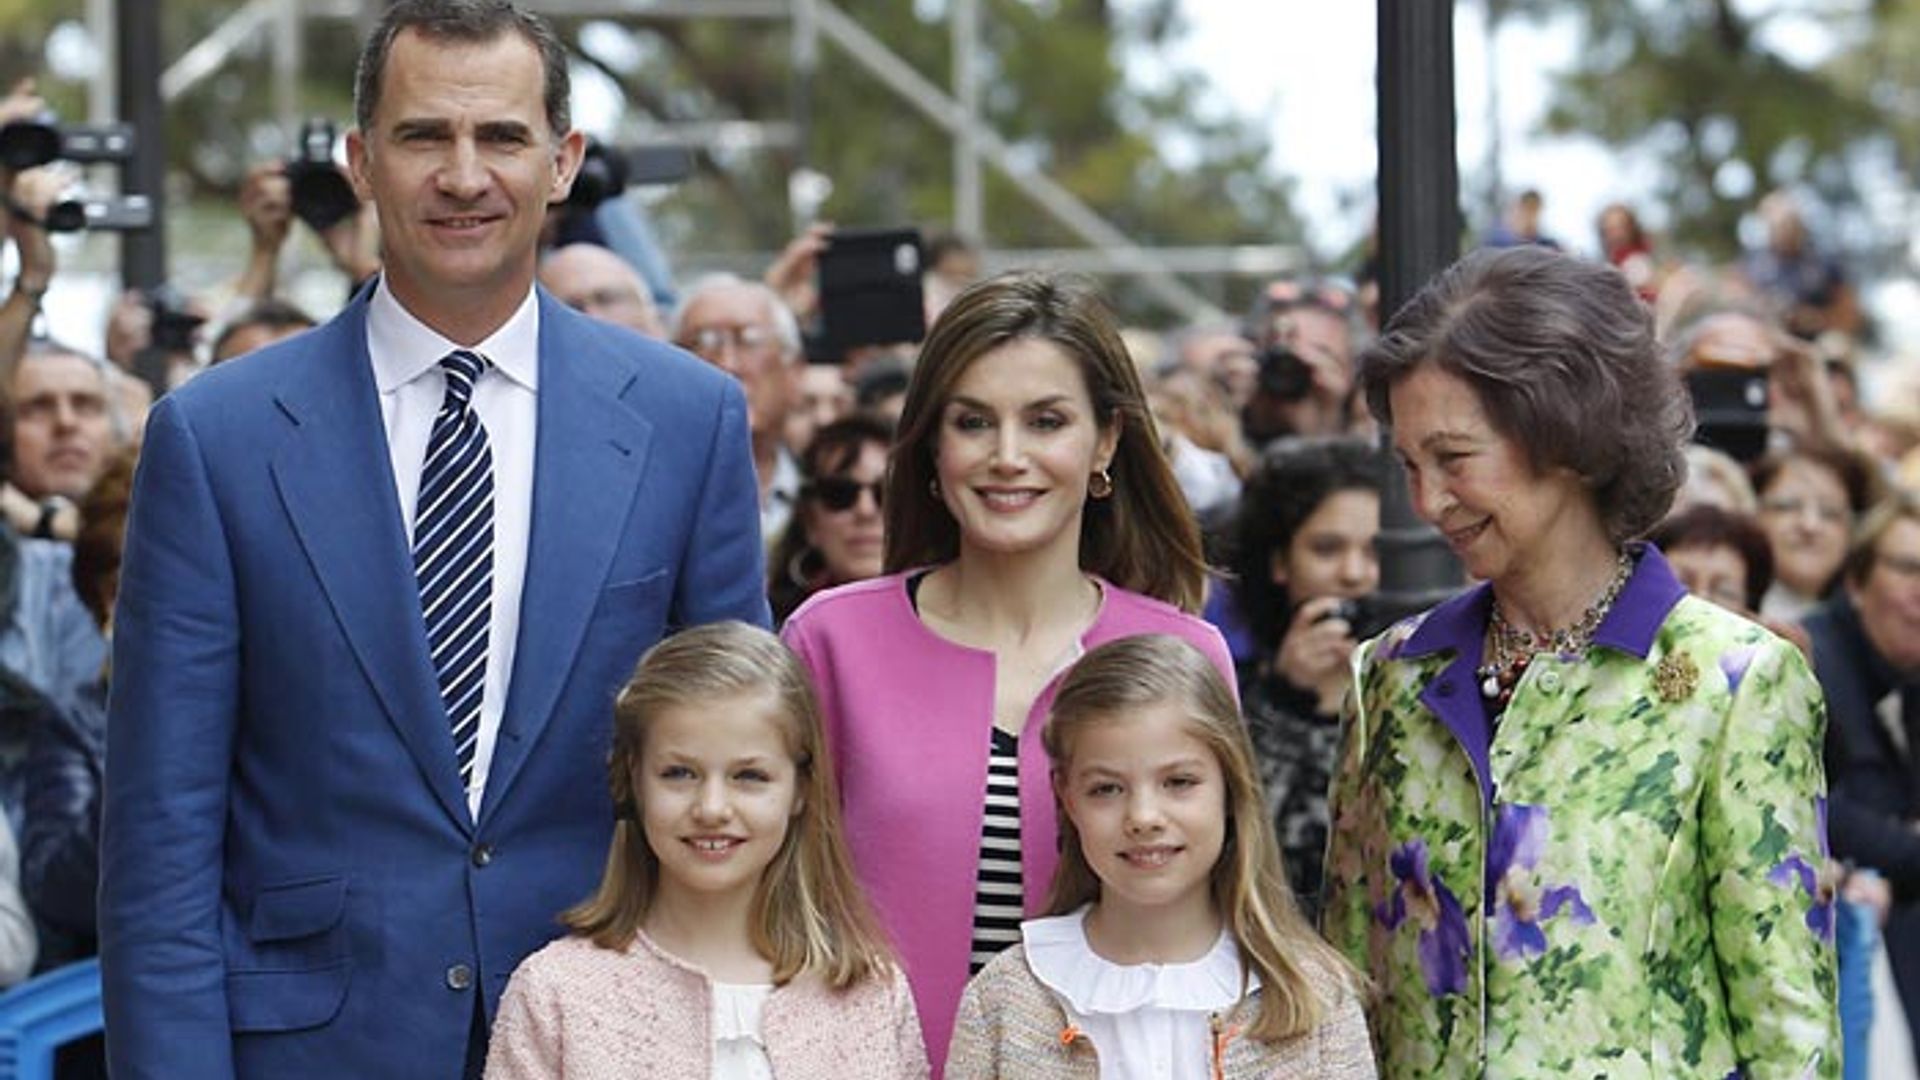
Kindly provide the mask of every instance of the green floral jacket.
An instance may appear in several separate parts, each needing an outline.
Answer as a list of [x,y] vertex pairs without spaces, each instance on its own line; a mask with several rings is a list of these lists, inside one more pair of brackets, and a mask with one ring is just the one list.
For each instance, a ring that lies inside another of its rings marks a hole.
[[1492,595],[1484,584],[1392,629],[1359,650],[1334,792],[1323,923],[1330,940],[1377,984],[1373,1029],[1382,1077],[1724,1078],[1840,1077],[1831,879],[1826,872],[1822,694],[1799,652],[1759,627],[1686,594],[1657,550],[1648,546],[1585,656],[1534,659],[1493,731],[1475,679]]

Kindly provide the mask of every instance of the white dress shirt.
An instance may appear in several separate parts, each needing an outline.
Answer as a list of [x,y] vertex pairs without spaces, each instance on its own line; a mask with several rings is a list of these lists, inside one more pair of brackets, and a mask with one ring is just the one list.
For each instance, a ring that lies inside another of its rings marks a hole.
[[[531,288],[525,301],[495,333],[472,348],[493,365],[477,379],[471,400],[486,430],[493,466],[494,509],[493,576],[486,670],[471,786],[467,794],[470,812],[477,819],[501,722],[516,648],[530,524],[538,389],[538,306]],[[445,397],[446,379],[438,361],[459,346],[418,320],[393,296],[383,276],[371,298],[367,317],[368,347],[388,443],[397,496],[410,546],[420,480],[433,423]]]

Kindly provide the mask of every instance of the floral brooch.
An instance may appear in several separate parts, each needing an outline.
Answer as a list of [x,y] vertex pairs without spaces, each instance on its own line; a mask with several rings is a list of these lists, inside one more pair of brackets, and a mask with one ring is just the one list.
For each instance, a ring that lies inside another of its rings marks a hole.
[[1697,666],[1689,654],[1677,652],[1667,654],[1656,665],[1654,673],[1654,686],[1662,700],[1669,703],[1676,703],[1691,697],[1698,686],[1699,674]]

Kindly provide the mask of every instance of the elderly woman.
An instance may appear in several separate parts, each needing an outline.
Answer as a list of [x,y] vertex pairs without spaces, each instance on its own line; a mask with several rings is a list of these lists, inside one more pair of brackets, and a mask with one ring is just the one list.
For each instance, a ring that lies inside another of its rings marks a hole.
[[1439,276],[1397,317],[1363,360],[1362,388],[1406,470],[1416,512],[1439,531],[1480,584],[1361,647],[1334,789],[1324,927],[1383,993],[1374,1021],[1384,1076],[1839,1077],[1830,884],[1823,879],[1825,792],[1821,763],[1822,698],[1800,652],[1756,625],[1688,594],[1656,548],[1629,542],[1661,518],[1681,481],[1690,407],[1656,346],[1649,314],[1617,271],[1535,247],[1477,253]]

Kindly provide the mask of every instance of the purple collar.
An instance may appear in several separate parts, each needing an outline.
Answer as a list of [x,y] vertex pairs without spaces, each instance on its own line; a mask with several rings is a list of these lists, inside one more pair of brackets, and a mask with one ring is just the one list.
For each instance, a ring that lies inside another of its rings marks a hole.
[[[1442,721],[1471,760],[1485,803],[1490,806],[1495,794],[1491,780],[1489,758],[1493,727],[1478,689],[1477,669],[1480,664],[1492,599],[1491,587],[1484,582],[1434,607],[1403,643],[1393,658],[1410,659],[1451,651],[1453,659],[1430,679],[1419,695],[1422,703]],[[1615,603],[1594,634],[1593,643],[1646,659],[1659,628],[1686,592],[1659,551],[1652,544],[1628,545],[1636,565]]]
[[[1686,591],[1659,550],[1649,542],[1627,545],[1636,565],[1617,600],[1594,634],[1593,643],[1646,658],[1661,624]],[[1491,606],[1491,586],[1483,582],[1435,606],[1396,653],[1401,658],[1416,658],[1446,650],[1468,659],[1472,667],[1479,664]]]

